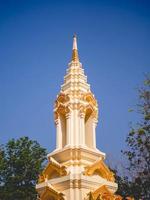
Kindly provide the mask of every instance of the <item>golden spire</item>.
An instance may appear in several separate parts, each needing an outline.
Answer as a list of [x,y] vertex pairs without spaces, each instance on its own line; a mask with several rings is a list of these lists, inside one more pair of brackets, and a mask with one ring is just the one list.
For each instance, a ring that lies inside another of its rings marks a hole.
[[79,62],[79,59],[77,45],[77,37],[74,33],[73,39],[73,43],[72,56],[72,61],[77,62]]

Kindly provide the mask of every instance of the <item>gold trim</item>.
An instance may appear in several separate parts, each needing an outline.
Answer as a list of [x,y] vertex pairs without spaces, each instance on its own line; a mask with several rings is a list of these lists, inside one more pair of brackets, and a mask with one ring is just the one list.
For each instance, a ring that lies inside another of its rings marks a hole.
[[39,177],[39,178],[38,182],[41,183],[45,181],[47,178],[47,180],[51,179],[54,175],[57,177],[62,176],[66,176],[67,174],[66,168],[65,166],[58,163],[54,158],[50,157],[49,160],[49,162],[45,169],[44,169],[42,173]]
[[98,197],[103,200],[122,200],[122,197],[118,195],[116,195],[109,191],[107,187],[104,185],[102,186],[97,189],[92,193],[94,198],[94,200],[98,198]]
[[61,193],[57,191],[52,187],[47,186],[45,189],[45,190],[40,196],[40,200],[46,200],[50,199],[51,196],[54,200],[64,200],[63,195],[64,197],[63,193]]
[[71,61],[75,62],[79,62],[78,50],[77,49],[73,49],[72,52],[72,60]]
[[88,176],[91,176],[95,173],[102,177],[103,178],[108,180],[109,181],[113,182],[115,181],[114,174],[114,173],[110,171],[108,167],[107,167],[103,161],[103,159],[102,161],[101,159],[97,161],[91,165],[86,167],[85,168],[84,174]]

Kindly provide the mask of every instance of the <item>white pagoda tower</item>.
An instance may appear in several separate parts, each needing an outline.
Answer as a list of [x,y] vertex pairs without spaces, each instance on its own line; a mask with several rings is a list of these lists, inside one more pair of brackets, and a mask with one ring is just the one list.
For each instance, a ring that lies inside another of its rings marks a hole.
[[105,154],[96,148],[96,127],[98,120],[98,104],[93,94],[90,89],[90,86],[87,82],[87,78],[84,73],[84,70],[79,60],[77,45],[77,39],[74,35],[73,40],[72,59],[68,66],[67,72],[64,78],[64,83],[61,87],[61,89],[56,99],[54,107],[54,114],[56,129],[56,149],[48,155],[48,164],[40,176],[39,181],[36,187],[40,200],[89,200],[91,199],[96,200],[101,199],[112,200],[118,200],[123,199],[119,196],[114,194],[117,189],[117,185],[115,182],[113,173],[109,169],[104,162]]

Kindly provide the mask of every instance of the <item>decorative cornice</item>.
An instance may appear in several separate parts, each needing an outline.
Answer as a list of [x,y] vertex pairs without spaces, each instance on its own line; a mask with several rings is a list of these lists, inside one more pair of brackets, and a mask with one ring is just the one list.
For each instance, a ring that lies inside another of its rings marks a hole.
[[64,200],[63,195],[64,197],[63,193],[56,191],[55,188],[54,188],[49,184],[50,185],[46,186],[44,191],[40,196],[40,200],[46,200],[50,198],[51,200],[51,198],[54,199],[60,200]]
[[66,116],[72,111],[70,110],[79,110],[80,116],[83,117],[86,115],[86,121],[91,115],[94,120],[95,118],[95,122],[99,121],[98,120],[98,105],[96,100],[94,96],[91,92],[89,93],[80,93],[79,91],[75,91],[77,92],[74,92],[75,97],[72,96],[72,94],[68,95],[70,94],[60,93],[57,97],[57,98],[55,102],[54,111],[54,115],[55,123],[57,123],[57,121],[55,121],[59,118],[59,114],[62,114]]
[[102,159],[100,159],[98,160],[91,165],[86,167],[85,168],[84,174],[87,176],[95,175],[94,174],[94,173],[98,174],[100,176],[105,179],[109,181],[114,182],[115,180],[113,172],[111,172],[107,166],[105,164]]
[[87,197],[88,195],[88,200],[120,200],[124,199],[119,195],[116,195],[109,191],[107,187],[104,185],[101,186],[94,191],[89,193],[88,193]]
[[[84,165],[90,164],[94,162],[98,159],[100,158],[104,159],[105,157],[105,153],[101,152],[98,150],[94,149],[94,150],[90,148],[86,147],[77,147],[79,148],[73,147],[65,147],[67,148],[63,148],[63,150],[60,150],[54,151],[46,156],[51,157],[55,158],[57,160],[62,163],[65,163],[65,167],[66,166],[70,165],[70,162],[72,165],[75,161],[76,160],[81,160],[82,164],[84,163]],[[72,162],[73,160],[73,163]]]
[[66,168],[65,166],[58,163],[54,158],[50,157],[49,158],[49,162],[47,166],[43,171],[41,175],[39,177],[39,181],[37,182],[41,183],[45,181],[50,179],[52,175],[61,176],[66,176],[67,174]]

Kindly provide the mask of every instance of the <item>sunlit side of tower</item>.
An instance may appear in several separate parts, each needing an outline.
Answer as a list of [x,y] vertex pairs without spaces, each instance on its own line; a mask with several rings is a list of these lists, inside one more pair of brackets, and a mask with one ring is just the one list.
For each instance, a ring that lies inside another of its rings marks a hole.
[[73,40],[72,59],[68,66],[67,72],[64,78],[64,83],[61,87],[61,89],[56,99],[54,107],[54,116],[56,128],[56,148],[52,153],[48,154],[48,164],[41,175],[40,174],[39,182],[36,187],[39,195],[39,199],[44,200],[69,200],[108,199],[118,200],[123,198],[114,194],[117,189],[117,185],[115,182],[113,173],[109,169],[104,162],[105,154],[96,148],[96,127],[98,120],[98,105],[96,99],[91,91],[90,86],[87,82],[87,78],[84,73],[84,69],[83,69],[79,59],[77,44],[77,37],[74,35]]

